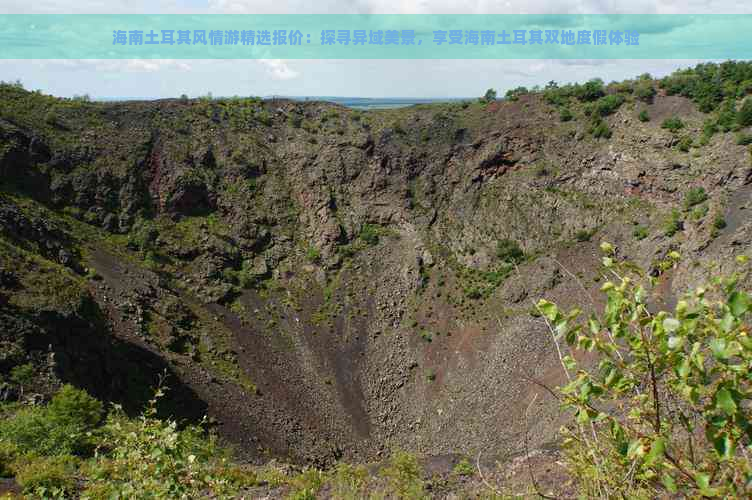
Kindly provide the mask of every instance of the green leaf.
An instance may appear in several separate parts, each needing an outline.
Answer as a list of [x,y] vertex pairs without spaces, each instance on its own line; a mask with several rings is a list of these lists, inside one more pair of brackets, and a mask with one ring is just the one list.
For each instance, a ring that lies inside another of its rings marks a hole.
[[729,298],[728,304],[730,308],[732,314],[737,318],[741,318],[748,310],[750,306],[750,298],[745,292],[741,291],[734,291]]
[[663,327],[667,332],[672,333],[678,330],[681,325],[681,324],[677,319],[668,317],[670,318],[663,319]]
[[630,458],[640,457],[644,455],[644,447],[641,441],[638,439],[630,442],[627,453],[627,456]]
[[675,493],[678,491],[676,483],[672,476],[668,473],[664,473],[662,477],[662,482],[665,488],[671,493]]
[[709,487],[709,483],[710,479],[709,475],[704,473],[697,473],[695,476],[695,481],[697,485],[701,490],[705,490]]
[[684,345],[685,341],[685,337],[673,336],[669,338],[667,343],[670,350],[675,350],[679,349]]
[[730,416],[736,413],[737,407],[736,403],[734,400],[730,391],[724,387],[721,387],[716,393],[715,398],[716,404],[716,408],[724,412]]
[[550,321],[555,321],[559,313],[558,308],[556,305],[544,299],[542,299],[538,302],[537,307],[544,316]]
[[651,446],[650,450],[646,456],[645,461],[646,465],[651,466],[655,465],[659,461],[663,458],[665,451],[666,447],[666,443],[664,438],[660,437],[655,440]]

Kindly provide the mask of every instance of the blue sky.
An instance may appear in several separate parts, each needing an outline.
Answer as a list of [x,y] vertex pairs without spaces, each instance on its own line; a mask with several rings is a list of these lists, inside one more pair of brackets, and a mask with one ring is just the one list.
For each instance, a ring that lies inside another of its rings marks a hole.
[[[210,93],[217,95],[326,95],[373,97],[443,97],[480,95],[486,88],[493,87],[501,91],[521,85],[543,84],[552,79],[560,82],[581,81],[597,76],[607,81],[624,79],[645,72],[660,76],[678,68],[695,64],[698,60],[0,60],[0,80],[21,80],[26,87],[62,96],[87,93],[94,97],[170,97],[185,93],[194,96]],[[605,13],[636,14],[663,13],[752,13],[748,0],[632,0],[626,3],[622,0],[468,0],[464,1],[450,0],[267,0],[76,0],[73,7],[70,0],[0,0],[0,14],[71,13],[121,13],[126,14],[213,13],[280,14],[295,13],[448,14],[521,13],[534,14]]]

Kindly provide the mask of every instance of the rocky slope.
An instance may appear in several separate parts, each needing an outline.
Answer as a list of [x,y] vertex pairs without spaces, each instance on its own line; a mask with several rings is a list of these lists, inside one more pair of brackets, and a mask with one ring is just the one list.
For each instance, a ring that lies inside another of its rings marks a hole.
[[[671,306],[677,296],[730,256],[749,250],[750,152],[730,133],[717,133],[700,142],[708,116],[687,98],[662,92],[645,100],[615,85],[605,91],[625,101],[601,114],[611,136],[596,138],[588,102],[570,101],[573,120],[561,121],[559,108],[539,92],[500,102],[419,106],[395,110],[359,112],[329,104],[248,99],[94,103],[58,99],[4,85],[0,98],[0,371],[6,377],[1,396],[9,400],[29,394],[48,395],[63,382],[74,382],[100,398],[138,409],[163,373],[172,389],[164,410],[191,420],[207,413],[240,454],[260,461],[270,456],[325,465],[341,458],[366,462],[398,447],[428,455],[460,454],[505,456],[520,452],[526,435],[535,448],[554,442],[561,420],[557,403],[542,387],[560,383],[559,361],[550,334],[531,306],[542,295],[565,306],[597,307],[592,298],[602,278],[598,242],[605,239],[663,280],[654,304]],[[664,273],[660,259],[674,248],[687,257],[679,268]],[[22,384],[9,375],[14,366],[33,365],[33,377]],[[680,117],[684,127],[677,133],[660,126],[670,117]]]

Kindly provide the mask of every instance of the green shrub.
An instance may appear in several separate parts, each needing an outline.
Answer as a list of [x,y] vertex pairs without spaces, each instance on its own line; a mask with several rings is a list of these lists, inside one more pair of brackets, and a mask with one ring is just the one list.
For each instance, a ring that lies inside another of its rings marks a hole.
[[623,103],[625,99],[622,94],[613,94],[602,97],[595,104],[595,109],[600,116],[607,116],[615,112]]
[[561,122],[566,122],[571,121],[574,117],[570,109],[565,107],[561,109],[559,113],[559,117]]
[[378,226],[371,224],[364,224],[359,235],[360,238],[365,242],[370,245],[378,245],[380,238],[380,230]]
[[736,137],[736,144],[739,145],[748,145],[752,144],[752,135],[743,133],[738,133]]
[[737,115],[737,120],[738,124],[742,127],[746,127],[752,125],[752,99],[747,98],[744,101]]
[[684,136],[677,142],[677,147],[680,151],[684,152],[688,152],[692,146],[693,142],[692,138],[688,136]]
[[460,476],[467,476],[469,477],[475,475],[475,469],[468,459],[464,458],[458,462],[453,468],[453,474]]
[[320,260],[321,254],[320,256],[320,252],[316,247],[310,246],[306,252],[306,256],[307,260],[313,263],[317,262]]
[[73,457],[65,455],[50,457],[32,457],[21,459],[14,464],[16,481],[26,494],[44,498],[59,498],[72,497],[76,487],[75,475],[76,469],[76,462]]
[[14,475],[14,471],[12,467],[13,462],[19,457],[19,449],[15,444],[2,440],[4,441],[0,441],[0,478],[12,477]]
[[708,199],[705,189],[702,187],[696,187],[691,189],[685,193],[684,201],[684,205],[686,208],[690,208],[701,203],[702,203]]
[[599,117],[596,117],[591,123],[588,129],[588,133],[597,139],[602,138],[608,139],[612,136],[612,132],[609,127],[607,123]]
[[494,102],[497,98],[497,92],[494,88],[489,88],[485,93],[482,99],[481,100],[486,103]]
[[660,128],[666,129],[672,132],[676,132],[684,127],[684,124],[680,118],[676,117],[672,117],[664,120]]
[[673,236],[678,232],[682,231],[684,227],[680,212],[677,210],[672,210],[664,225],[664,234],[669,237]]
[[639,241],[645,239],[649,234],[648,228],[645,226],[638,226],[633,230],[633,234],[632,232],[634,238]]
[[101,402],[90,396],[86,391],[78,389],[70,385],[65,385],[54,396],[47,407],[47,412],[51,420],[59,425],[66,426],[70,425],[87,430],[92,428],[100,422],[103,408]]
[[496,255],[498,259],[505,262],[516,263],[521,262],[524,257],[524,253],[519,244],[513,240],[504,238],[498,241],[497,240]]
[[635,84],[633,92],[635,97],[645,102],[652,102],[654,97],[656,93],[652,80],[641,80]]
[[[603,284],[606,302],[602,313],[580,321],[581,311],[564,312],[551,302],[541,300],[536,307],[543,312],[555,335],[560,335],[573,349],[595,353],[596,359],[580,365],[572,354],[560,357],[568,382],[559,392],[559,398],[573,420],[563,430],[562,444],[570,477],[576,477],[582,498],[748,498],[752,465],[747,453],[752,385],[752,343],[748,333],[752,296],[736,288],[748,273],[713,280],[710,285],[700,287],[678,302],[674,311],[650,311],[645,300],[651,295],[648,284],[657,284],[634,264],[617,260],[612,245],[604,244],[604,264],[619,280]],[[675,266],[680,256],[672,251],[661,265],[666,269]]]
[[727,223],[723,215],[718,214],[714,219],[713,223],[713,227],[718,230],[721,230],[727,227]]
[[638,113],[638,118],[640,122],[649,122],[650,120],[649,114],[648,114],[647,110],[641,110],[639,114]]
[[388,480],[391,492],[396,498],[407,499],[418,499],[427,498],[422,478],[422,470],[416,457],[406,452],[398,451],[391,458],[389,465],[381,470],[381,475]]
[[24,390],[31,382],[33,378],[34,372],[34,368],[32,364],[28,363],[16,366],[11,369],[10,380],[14,383],[20,386],[22,396],[24,391]]
[[595,233],[595,229],[584,229],[582,230],[578,230],[575,235],[575,237],[576,241],[581,242],[585,242],[590,241],[590,240]]

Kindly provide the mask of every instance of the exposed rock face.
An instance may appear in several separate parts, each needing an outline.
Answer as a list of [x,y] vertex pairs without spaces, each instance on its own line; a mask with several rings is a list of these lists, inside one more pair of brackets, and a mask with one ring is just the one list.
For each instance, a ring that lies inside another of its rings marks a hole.
[[[485,107],[452,105],[361,113],[322,103],[192,101],[59,105],[61,128],[51,128],[33,114],[13,122],[0,120],[0,172],[17,185],[0,193],[0,290],[1,372],[30,359],[38,369],[38,392],[49,392],[61,381],[73,380],[100,395],[137,406],[144,396],[130,391],[155,384],[157,372],[168,370],[175,395],[172,409],[192,418],[206,411],[216,419],[219,430],[249,456],[284,455],[326,464],[341,457],[371,459],[393,445],[431,454],[516,451],[526,430],[537,445],[550,441],[560,422],[557,403],[530,380],[555,386],[561,379],[554,347],[545,327],[530,311],[531,302],[544,295],[565,305],[590,304],[588,296],[599,287],[597,242],[604,238],[647,267],[673,247],[700,261],[716,261],[744,250],[750,242],[750,172],[747,150],[722,134],[692,155],[672,148],[673,136],[652,123],[638,123],[626,105],[609,119],[614,135],[609,141],[587,138],[582,122],[554,123],[555,111],[535,96]],[[705,187],[707,216],[683,216],[684,230],[666,237],[663,222],[690,187]],[[669,299],[700,278],[698,268],[676,268],[662,298]],[[515,268],[499,260],[499,240],[516,241],[528,257]],[[699,131],[704,117],[690,105],[683,118],[690,133]],[[658,117],[682,102],[660,96],[650,107]],[[726,215],[728,226],[719,233],[711,229],[713,214]],[[21,93],[17,100],[43,99]],[[524,412],[536,392],[536,405]]]

